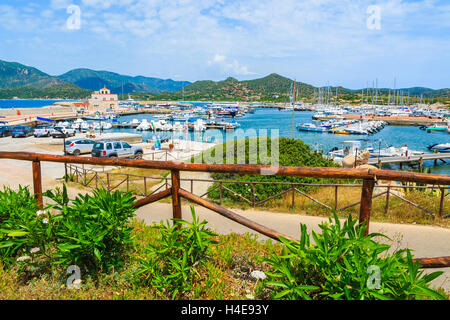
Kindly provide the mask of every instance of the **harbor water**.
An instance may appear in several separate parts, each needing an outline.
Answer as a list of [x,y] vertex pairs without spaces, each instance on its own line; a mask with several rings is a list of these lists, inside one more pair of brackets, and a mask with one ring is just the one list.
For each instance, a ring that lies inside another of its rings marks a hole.
[[[325,133],[309,132],[294,130],[295,138],[303,140],[306,143],[314,150],[323,151],[326,153],[335,147],[341,148],[344,141],[362,139],[367,139],[371,140],[374,148],[384,148],[391,145],[398,148],[402,145],[407,145],[409,149],[414,150],[428,152],[427,146],[435,144],[448,143],[450,139],[450,135],[446,131],[429,133],[424,130],[420,130],[417,126],[388,126],[374,134],[368,136],[356,135],[344,135]],[[280,137],[292,137],[292,111],[281,111],[271,108],[257,108],[253,114],[249,113],[242,117],[233,119],[240,124],[239,130],[255,129],[258,134],[258,130],[263,129],[267,129],[269,137],[272,129],[277,129]],[[450,162],[444,163],[438,160],[438,165],[434,166],[434,161],[424,161],[424,167],[431,168],[432,173],[450,174]],[[313,112],[305,111],[296,111],[294,114],[295,124],[313,122],[312,118]],[[145,119],[149,122],[152,120],[158,121],[152,115],[148,114],[121,116],[117,121],[124,122],[128,122],[134,119],[142,120]],[[154,131],[138,131],[135,129],[123,129],[112,129],[119,132],[141,133],[144,141],[153,139]],[[185,133],[159,132],[155,134],[169,138],[173,135],[179,137],[183,137]],[[234,139],[234,133],[228,134],[223,133],[221,141],[229,139]],[[188,134],[191,140],[199,139],[199,136],[190,131]],[[387,165],[382,168],[391,169],[397,169],[398,165]],[[207,133],[204,133],[204,140],[208,140],[211,136]],[[404,165],[402,169],[407,169],[408,165]],[[227,122],[232,119],[226,119]]]

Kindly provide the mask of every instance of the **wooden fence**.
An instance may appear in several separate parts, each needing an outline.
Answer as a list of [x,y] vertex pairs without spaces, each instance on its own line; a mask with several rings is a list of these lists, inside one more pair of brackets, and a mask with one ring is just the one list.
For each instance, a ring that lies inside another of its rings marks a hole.
[[[167,197],[171,196],[173,217],[182,219],[181,202],[181,197],[209,209],[225,217],[276,240],[281,236],[294,240],[293,238],[282,234],[274,230],[250,220],[216,204],[208,201],[180,187],[180,171],[210,172],[236,174],[248,174],[252,175],[265,174],[270,174],[278,176],[292,176],[337,179],[362,179],[359,222],[367,225],[366,233],[369,231],[371,208],[374,188],[377,180],[412,182],[442,186],[450,186],[450,175],[427,174],[410,172],[375,169],[355,169],[311,167],[274,167],[265,165],[227,164],[199,164],[174,162],[113,158],[76,157],[20,152],[0,152],[0,158],[32,161],[33,179],[34,192],[39,205],[43,206],[41,171],[41,162],[71,163],[108,166],[118,166],[150,169],[171,170],[171,187],[146,196],[135,203],[133,207],[138,208]],[[416,259],[425,268],[450,267],[450,256],[445,257]]]
[[[224,193],[228,193],[243,201],[253,207],[261,205],[266,202],[280,197],[291,192],[291,207],[295,207],[296,195],[298,194],[307,198],[322,207],[330,211],[343,211],[356,206],[360,204],[360,201],[339,207],[339,191],[343,188],[361,188],[363,184],[348,184],[324,183],[320,184],[304,183],[282,182],[266,182],[231,180],[221,180],[186,178],[179,181],[185,181],[189,183],[191,193],[194,193],[194,185],[197,183],[206,183],[215,186],[199,196],[203,198],[217,189],[219,193],[219,203],[221,205]],[[69,174],[75,182],[80,183],[84,186],[92,188],[104,187],[106,189],[112,191],[126,185],[126,191],[134,191],[135,194],[144,197],[156,192],[162,188],[168,189],[171,185],[171,177],[165,177],[145,176],[126,173],[102,172],[96,170],[92,168],[87,168],[69,164],[68,166]],[[448,187],[442,186],[411,186],[398,184],[392,185],[384,185],[376,184],[377,189],[386,190],[372,195],[372,200],[385,195],[384,215],[388,213],[391,196],[418,209],[431,216],[450,217],[450,213],[444,213],[444,203],[445,197],[449,195]],[[407,199],[394,190],[398,189],[409,190],[413,189],[418,190],[437,190],[440,192],[438,209],[437,212],[433,212],[413,201]],[[333,205],[328,205],[301,190],[300,187],[330,187],[334,189]],[[259,200],[256,185],[274,184],[284,186],[285,190]],[[242,184],[251,186],[251,197],[249,198],[227,187],[230,184]],[[159,186],[154,191],[147,187],[149,181],[155,181],[159,182]],[[120,177],[120,182],[115,184],[111,183],[111,177]],[[136,185],[136,180],[140,181],[142,186]]]

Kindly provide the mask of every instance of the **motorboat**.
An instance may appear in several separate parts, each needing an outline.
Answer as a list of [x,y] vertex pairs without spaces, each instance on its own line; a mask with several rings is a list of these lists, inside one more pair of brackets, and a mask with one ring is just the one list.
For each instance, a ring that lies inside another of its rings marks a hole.
[[326,127],[318,126],[314,124],[310,123],[304,123],[306,124],[297,125],[296,129],[300,131],[317,132],[327,132],[328,130]]
[[143,119],[140,124],[136,127],[136,130],[143,131],[147,131],[151,129],[151,126],[149,122],[145,119]]
[[443,152],[441,153],[445,153],[450,152],[450,143],[446,143],[444,144],[436,144],[428,146],[427,148],[432,151],[438,153]]
[[448,126],[446,125],[442,125],[436,124],[432,126],[426,127],[426,131],[428,132],[435,131],[446,131],[448,130]]

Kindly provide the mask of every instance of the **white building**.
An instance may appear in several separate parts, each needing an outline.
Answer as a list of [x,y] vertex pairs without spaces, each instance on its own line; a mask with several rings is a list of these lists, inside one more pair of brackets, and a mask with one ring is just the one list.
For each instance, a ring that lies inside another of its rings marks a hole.
[[89,110],[100,111],[106,111],[106,109],[117,110],[119,106],[118,95],[116,94],[111,94],[109,89],[105,88],[101,88],[103,89],[93,92],[90,99],[88,99],[89,105]]

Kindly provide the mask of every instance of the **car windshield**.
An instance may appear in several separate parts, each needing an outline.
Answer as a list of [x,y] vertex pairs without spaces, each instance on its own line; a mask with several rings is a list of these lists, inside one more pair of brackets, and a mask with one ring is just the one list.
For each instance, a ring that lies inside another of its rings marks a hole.
[[95,143],[94,147],[92,148],[97,149],[103,149],[103,143]]

